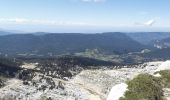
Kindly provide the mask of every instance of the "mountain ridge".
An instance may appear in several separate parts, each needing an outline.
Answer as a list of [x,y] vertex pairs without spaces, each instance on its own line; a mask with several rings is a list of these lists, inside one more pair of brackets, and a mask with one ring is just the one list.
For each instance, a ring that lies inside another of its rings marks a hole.
[[92,34],[85,34],[75,33],[55,34],[46,34],[42,35],[26,34],[14,34],[2,36],[0,36],[0,46],[1,44],[0,52],[10,54],[10,53],[14,54],[18,53],[19,54],[25,53],[40,54],[46,54],[50,53],[55,54],[70,54],[80,52],[86,51],[84,50],[89,49],[98,49],[98,50],[110,53],[121,53],[119,54],[126,53],[140,51],[146,48],[145,46],[135,41],[126,35],[122,33],[116,32],[118,33],[112,33]]

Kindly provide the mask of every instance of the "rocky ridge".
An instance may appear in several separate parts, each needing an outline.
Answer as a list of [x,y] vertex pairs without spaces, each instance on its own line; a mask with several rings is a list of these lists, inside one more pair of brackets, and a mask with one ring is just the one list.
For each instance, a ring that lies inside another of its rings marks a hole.
[[[11,98],[14,100],[106,100],[108,95],[111,90],[112,87],[116,85],[132,79],[137,75],[143,73],[148,73],[153,75],[153,74],[161,65],[166,63],[170,61],[163,62],[165,61],[158,61],[156,62],[149,62],[141,64],[136,65],[122,66],[116,66],[111,69],[89,69],[83,70],[79,73],[71,78],[59,79],[61,78],[52,77],[49,75],[42,73],[38,71],[35,71],[31,74],[32,78],[23,80],[21,76],[21,79],[15,78],[8,79],[4,87],[0,88],[0,89],[1,98],[5,98],[9,99]],[[32,64],[29,63],[22,66],[22,68],[33,70],[38,69],[36,63]],[[164,89],[166,94],[167,98],[170,96],[168,91],[170,90],[168,89]],[[27,75],[30,76],[29,72]]]

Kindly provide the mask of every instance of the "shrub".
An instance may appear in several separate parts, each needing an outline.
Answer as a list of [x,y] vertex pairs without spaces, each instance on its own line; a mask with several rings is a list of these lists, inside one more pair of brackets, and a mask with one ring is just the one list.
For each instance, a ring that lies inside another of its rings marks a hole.
[[137,76],[137,77],[132,80],[127,82],[128,86],[128,90],[125,94],[125,97],[120,98],[120,100],[164,100],[162,99],[163,93],[162,88],[161,81],[160,79],[148,74],[141,74]]
[[161,75],[162,81],[163,82],[165,87],[170,87],[170,70],[164,70],[159,72],[157,72]]
[[[1,75],[0,77],[0,88],[4,86],[5,86],[5,84],[6,78],[2,77]],[[1,99],[0,98],[0,100],[1,100]]]

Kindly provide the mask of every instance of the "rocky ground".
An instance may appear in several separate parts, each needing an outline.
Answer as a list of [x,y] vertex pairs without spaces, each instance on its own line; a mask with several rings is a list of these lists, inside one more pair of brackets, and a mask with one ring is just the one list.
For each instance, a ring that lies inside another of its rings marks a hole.
[[[164,61],[159,61],[155,62],[150,62],[142,64],[137,65],[121,66],[123,68],[121,68],[117,66],[112,69],[102,69],[84,70],[82,71],[78,74],[70,79],[65,80],[57,78],[51,77],[49,75],[43,74],[40,72],[35,72],[32,79],[30,80],[24,80],[24,81],[17,78],[12,78],[7,81],[4,87],[0,88],[0,97],[2,98],[6,98],[6,100],[58,100],[106,100],[110,91],[112,87],[116,85],[124,82],[131,79],[137,75],[143,73],[147,73],[152,74],[160,68],[160,66],[165,65],[170,65],[170,61],[162,62]],[[22,67],[22,68],[35,69],[37,64],[38,63],[32,64],[27,64],[25,63]],[[170,91],[167,87],[166,89],[164,89],[166,97],[170,99]]]

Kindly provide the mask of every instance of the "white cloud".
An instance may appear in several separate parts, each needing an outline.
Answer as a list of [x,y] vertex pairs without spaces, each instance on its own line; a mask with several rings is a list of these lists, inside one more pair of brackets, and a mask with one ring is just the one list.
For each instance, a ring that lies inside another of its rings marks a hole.
[[135,22],[135,25],[146,26],[153,26],[156,22],[156,20],[155,19],[151,19],[145,22]]
[[18,23],[24,23],[29,22],[29,20],[22,18],[0,18],[0,22],[5,22]]
[[144,25],[151,26],[156,22],[155,19],[152,19],[144,23]]
[[34,19],[20,18],[0,18],[0,23],[7,24],[24,24],[39,25],[46,25],[61,26],[75,26],[73,25],[78,26],[93,26],[94,24],[87,23],[83,22],[78,22],[66,21],[62,21],[50,20],[46,20]]

